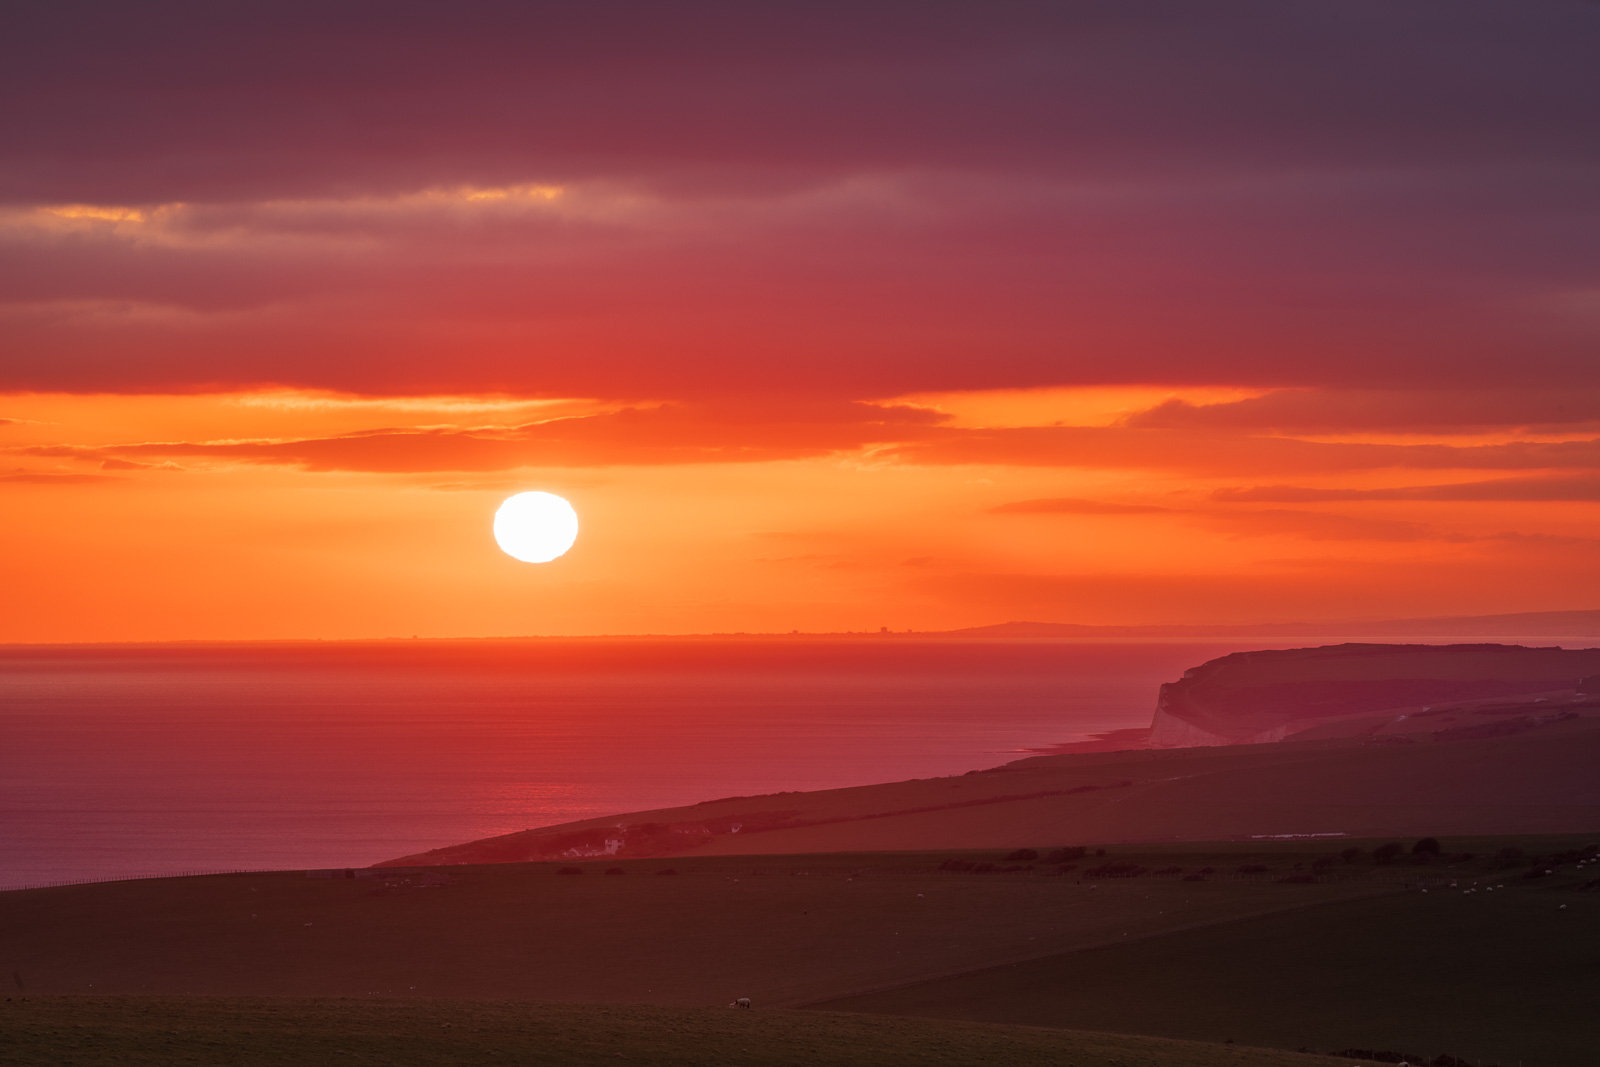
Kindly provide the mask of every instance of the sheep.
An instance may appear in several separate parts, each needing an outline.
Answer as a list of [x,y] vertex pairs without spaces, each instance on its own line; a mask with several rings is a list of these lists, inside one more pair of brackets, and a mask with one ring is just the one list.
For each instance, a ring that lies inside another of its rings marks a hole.
[[748,997],[741,997],[729,1003],[729,1008],[750,1009],[752,1004]]

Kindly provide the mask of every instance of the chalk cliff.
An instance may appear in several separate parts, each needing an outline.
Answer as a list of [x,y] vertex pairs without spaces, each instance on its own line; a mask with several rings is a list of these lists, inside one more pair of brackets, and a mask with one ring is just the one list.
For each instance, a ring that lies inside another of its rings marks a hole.
[[1600,649],[1531,648],[1500,644],[1430,645],[1345,644],[1312,648],[1242,652],[1206,662],[1160,688],[1149,744],[1156,748],[1275,742],[1294,736],[1332,736],[1395,731],[1401,724],[1412,723],[1419,730],[1437,728],[1428,719],[1449,710],[1463,713],[1499,701],[1532,701],[1577,692],[1581,681],[1600,670]]

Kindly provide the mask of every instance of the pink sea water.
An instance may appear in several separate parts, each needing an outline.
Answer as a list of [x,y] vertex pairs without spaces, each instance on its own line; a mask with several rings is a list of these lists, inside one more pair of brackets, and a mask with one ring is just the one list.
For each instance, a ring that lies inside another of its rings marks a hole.
[[461,841],[577,819],[736,795],[814,789],[961,773],[1111,730],[1148,725],[1158,684],[1235,646],[1028,642],[731,640],[590,641],[0,649],[0,886],[178,871],[356,866]]

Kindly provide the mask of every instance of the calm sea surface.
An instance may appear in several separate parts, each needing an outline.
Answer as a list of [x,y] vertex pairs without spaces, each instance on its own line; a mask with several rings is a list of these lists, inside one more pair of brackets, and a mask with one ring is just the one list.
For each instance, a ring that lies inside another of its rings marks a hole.
[[1158,684],[1235,646],[797,639],[396,642],[364,644],[0,649],[0,886],[82,878],[216,869],[351,866],[539,825],[728,796],[832,787],[965,772],[1107,730],[1148,725]]

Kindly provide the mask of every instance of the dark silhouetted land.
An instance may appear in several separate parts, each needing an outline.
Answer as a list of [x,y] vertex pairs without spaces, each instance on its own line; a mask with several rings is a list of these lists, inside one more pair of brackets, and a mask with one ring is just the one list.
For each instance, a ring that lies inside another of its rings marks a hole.
[[0,893],[0,968],[24,995],[248,996],[642,1004],[689,1010],[750,996],[761,1011],[810,1005],[886,1014],[1078,1028],[1298,1049],[1396,1049],[1542,1067],[1585,1067],[1597,978],[1587,953],[1600,933],[1600,852],[1586,837],[1444,839],[1437,855],[1413,842],[1249,843],[1089,848],[1081,857],[1041,840],[1035,856],[990,852],[688,858],[351,872],[369,877],[309,877],[300,872],[113,883]]
[[1595,1034],[1590,1018],[1600,985],[1593,952],[1600,930],[1600,895],[1523,882],[1524,868],[1460,880],[1458,887],[1345,901],[1163,935],[820,1003],[823,1008],[1144,1033],[1285,1047],[1342,1048],[1358,1033],[1360,1047],[1395,1050],[1425,1064],[1444,1052],[1478,1062],[1575,1065],[1594,1062]]
[[1054,840],[1117,842],[1202,841],[1287,836],[1338,838],[1478,834],[1580,833],[1600,827],[1600,702],[1586,696],[1542,703],[1456,708],[1415,715],[1396,726],[1362,734],[1264,744],[1080,753],[1031,757],[980,773],[844,789],[735,798],[523,831],[389,861],[397,865],[514,862],[607,854],[628,857],[1021,847]]
[[1331,1067],[1351,1061],[1275,1050],[1036,1028],[812,1012],[665,1008],[634,1005],[542,1005],[517,1002],[180,998],[32,997],[0,1004],[0,1064],[12,1067],[193,1064],[197,1067],[322,1067],[343,1064],[390,1064],[396,1067],[462,1067],[511,1064],[614,1065],[620,1062],[703,1067],[806,1064],[810,1067],[889,1067],[893,1065],[1070,1064],[1080,1067]]

